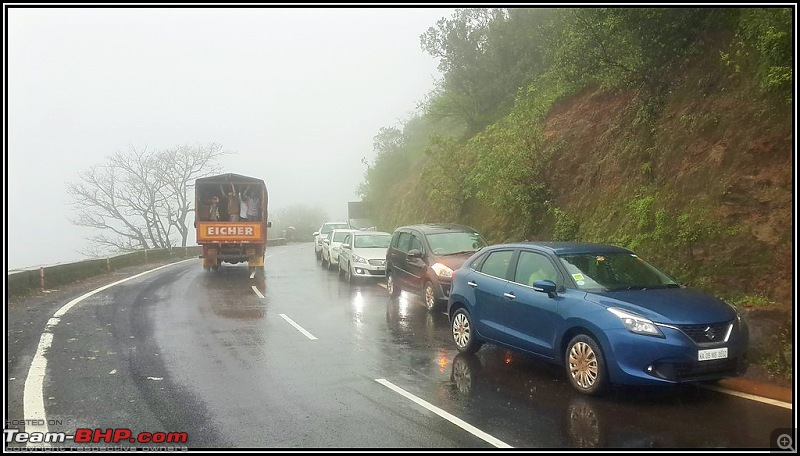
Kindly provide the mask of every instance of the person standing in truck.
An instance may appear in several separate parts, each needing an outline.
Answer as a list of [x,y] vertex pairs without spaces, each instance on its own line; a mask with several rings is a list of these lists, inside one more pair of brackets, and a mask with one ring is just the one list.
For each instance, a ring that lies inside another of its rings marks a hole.
[[[231,190],[227,194],[227,210],[229,217],[229,221],[235,222],[238,221],[240,212],[240,204],[239,197],[236,192],[233,184],[231,182]],[[224,196],[225,192],[224,187],[220,184],[220,188]]]
[[249,198],[245,189],[245,192],[239,194],[239,203],[240,207],[239,218],[240,221],[246,221],[250,219],[248,215],[248,204]]
[[210,203],[208,215],[208,219],[211,221],[219,221],[220,216],[219,209],[219,199],[217,196],[213,196]]
[[260,198],[256,195],[252,195],[247,197],[246,209],[247,217],[248,221],[259,221],[260,219],[259,215],[260,205]]

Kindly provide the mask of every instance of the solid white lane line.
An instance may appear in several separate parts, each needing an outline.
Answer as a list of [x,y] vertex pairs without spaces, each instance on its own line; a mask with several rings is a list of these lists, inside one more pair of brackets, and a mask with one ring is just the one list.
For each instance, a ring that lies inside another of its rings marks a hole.
[[312,340],[317,340],[317,338],[303,328],[286,315],[284,314],[279,314],[281,317],[303,334],[308,338]]
[[704,388],[723,393],[767,404],[789,409],[793,409],[793,404],[773,399],[737,391],[724,388],[712,385],[703,385]]
[[250,287],[253,289],[252,290],[262,299],[264,299],[264,295],[259,291],[255,285],[254,285]]
[[[25,424],[25,432],[29,434],[32,432],[49,432],[44,406],[43,389],[44,378],[46,373],[47,360],[45,354],[52,344],[53,334],[49,332],[44,332],[41,337],[36,352],[25,381],[23,397],[23,413],[26,423],[38,423],[36,424]],[[50,446],[49,442],[40,444],[40,446]]]
[[[59,323],[62,316],[81,301],[95,294],[114,286],[164,268],[188,261],[195,261],[191,258],[152,269],[98,288],[72,300],[57,310],[49,320],[41,336],[25,382],[23,394],[23,413],[26,423],[44,423],[39,425],[25,425],[26,432],[49,432],[44,404],[43,386],[47,365],[47,359],[45,355],[52,343],[53,339],[52,329]],[[28,446],[50,446],[49,444],[28,442]]]
[[468,432],[498,448],[514,448],[504,442],[467,423],[451,414],[406,391],[390,382],[385,379],[375,379],[375,381],[418,404],[426,409],[435,413],[441,417],[460,427]]

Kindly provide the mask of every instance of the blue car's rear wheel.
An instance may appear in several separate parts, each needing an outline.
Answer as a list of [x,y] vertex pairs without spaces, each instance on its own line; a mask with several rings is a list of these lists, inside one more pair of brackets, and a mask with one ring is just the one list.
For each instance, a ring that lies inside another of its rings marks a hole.
[[588,335],[580,334],[572,339],[567,346],[565,357],[565,364],[568,378],[573,387],[586,395],[596,395],[601,393],[605,388],[608,382],[607,377],[607,371],[603,354],[595,340]]
[[481,347],[482,343],[478,339],[469,314],[464,308],[459,308],[454,312],[452,319],[452,333],[454,341],[458,350],[463,353],[475,353]]

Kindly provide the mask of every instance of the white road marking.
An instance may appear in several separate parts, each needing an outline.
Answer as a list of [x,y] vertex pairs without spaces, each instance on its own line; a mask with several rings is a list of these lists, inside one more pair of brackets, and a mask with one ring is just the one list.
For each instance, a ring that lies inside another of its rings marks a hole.
[[387,285],[384,283],[379,283],[377,284],[385,289],[387,289]]
[[270,255],[268,255],[264,258],[266,259],[267,258],[273,257],[272,256],[280,254],[286,252],[284,251],[278,251],[280,252],[276,252]]
[[793,409],[793,404],[769,398],[759,396],[751,394],[728,389],[712,385],[704,385],[704,388],[719,392],[725,394],[727,394],[763,403],[789,409]]
[[255,285],[251,286],[252,290],[262,299],[264,299],[265,296],[259,291]]
[[279,314],[281,317],[303,334],[307,337],[312,340],[317,340],[317,338],[303,328],[286,315],[284,314]]
[[[25,382],[23,396],[23,413],[26,423],[42,423],[40,424],[26,424],[25,431],[29,434],[33,432],[41,432],[45,433],[49,431],[44,405],[43,388],[44,378],[46,373],[47,361],[45,354],[52,344],[53,336],[51,332],[44,332],[41,336],[35,355],[33,359]],[[43,442],[42,446],[51,446],[47,443]],[[46,329],[46,331],[49,329],[49,323]]]
[[504,442],[467,423],[451,414],[406,391],[390,382],[385,379],[375,379],[375,381],[418,404],[426,409],[435,413],[441,417],[460,427],[468,432],[498,448],[514,448]]
[[[70,301],[55,312],[48,322],[41,336],[25,382],[23,394],[23,416],[27,423],[44,423],[36,425],[25,425],[25,432],[49,432],[44,404],[43,389],[44,378],[46,373],[47,363],[46,353],[52,344],[53,338],[52,329],[59,323],[62,316],[81,301],[95,294],[114,286],[164,268],[188,261],[195,261],[191,258],[152,269],[98,288]],[[49,443],[34,443],[28,442],[27,446],[50,446]]]
[[252,279],[254,278],[256,271],[255,273],[255,269],[251,274],[249,278]]

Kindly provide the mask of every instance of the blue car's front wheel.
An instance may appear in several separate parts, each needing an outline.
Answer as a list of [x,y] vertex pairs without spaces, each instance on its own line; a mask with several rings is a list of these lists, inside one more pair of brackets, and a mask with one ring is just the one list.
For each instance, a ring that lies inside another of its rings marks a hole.
[[565,364],[568,378],[573,387],[586,395],[596,395],[601,393],[608,384],[608,376],[604,356],[598,345],[592,337],[584,334],[580,334],[573,338],[567,346],[565,357]]

